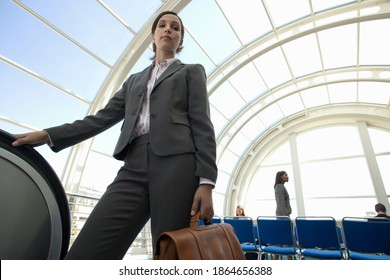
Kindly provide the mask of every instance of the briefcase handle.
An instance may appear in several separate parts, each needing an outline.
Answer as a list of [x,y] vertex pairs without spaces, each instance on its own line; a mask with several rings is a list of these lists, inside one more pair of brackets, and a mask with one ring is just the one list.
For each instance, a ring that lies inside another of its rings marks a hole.
[[[200,213],[198,210],[195,215],[191,217],[190,223],[190,227],[193,228],[198,226],[200,218]],[[208,224],[205,223],[205,225],[210,225],[211,223],[211,222]]]
[[200,212],[198,211],[194,214],[196,215],[191,216],[190,225],[191,228],[197,227],[200,219]]

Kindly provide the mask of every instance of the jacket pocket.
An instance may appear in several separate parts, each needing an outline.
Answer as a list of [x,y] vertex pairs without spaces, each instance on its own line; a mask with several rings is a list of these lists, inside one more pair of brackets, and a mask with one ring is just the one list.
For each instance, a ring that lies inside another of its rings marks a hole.
[[190,124],[187,116],[183,116],[171,114],[171,118],[173,123],[177,124],[181,124],[186,126],[189,127],[190,127]]

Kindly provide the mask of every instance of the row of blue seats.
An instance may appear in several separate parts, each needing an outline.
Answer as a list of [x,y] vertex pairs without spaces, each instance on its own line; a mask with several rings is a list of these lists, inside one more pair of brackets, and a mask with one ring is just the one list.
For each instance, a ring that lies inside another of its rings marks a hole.
[[235,231],[238,239],[244,252],[257,252],[259,260],[263,254],[284,255],[292,256],[298,259],[310,258],[319,259],[333,259],[390,260],[390,221],[385,222],[379,219],[372,219],[352,217],[346,217],[342,219],[342,227],[338,226],[333,217],[313,217],[305,216],[297,217],[293,221],[289,217],[275,216],[259,216],[255,221],[249,217],[233,217],[228,216],[223,218],[218,217],[214,217],[212,223],[218,223],[222,222],[231,224]]

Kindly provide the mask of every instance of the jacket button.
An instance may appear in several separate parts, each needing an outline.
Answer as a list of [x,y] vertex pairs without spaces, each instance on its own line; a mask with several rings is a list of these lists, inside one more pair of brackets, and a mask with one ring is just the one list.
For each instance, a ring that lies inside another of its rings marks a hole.
[[157,95],[155,94],[153,94],[149,97],[153,100],[156,100],[157,99]]
[[153,119],[154,119],[158,116],[157,115],[153,113],[149,116]]

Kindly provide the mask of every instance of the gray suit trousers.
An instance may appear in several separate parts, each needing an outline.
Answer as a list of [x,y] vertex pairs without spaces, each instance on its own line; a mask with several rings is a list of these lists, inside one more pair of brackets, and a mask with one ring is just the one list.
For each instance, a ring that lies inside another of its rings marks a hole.
[[117,175],[95,207],[69,251],[65,259],[110,259],[117,260],[122,259],[139,233],[150,218],[151,222],[153,245],[154,251],[156,239],[160,233],[183,228],[189,226],[191,207],[194,195],[199,183],[199,178],[195,176],[195,155],[191,153],[160,157],[154,154],[147,140],[148,134],[135,139],[129,147],[124,165],[119,171]]

